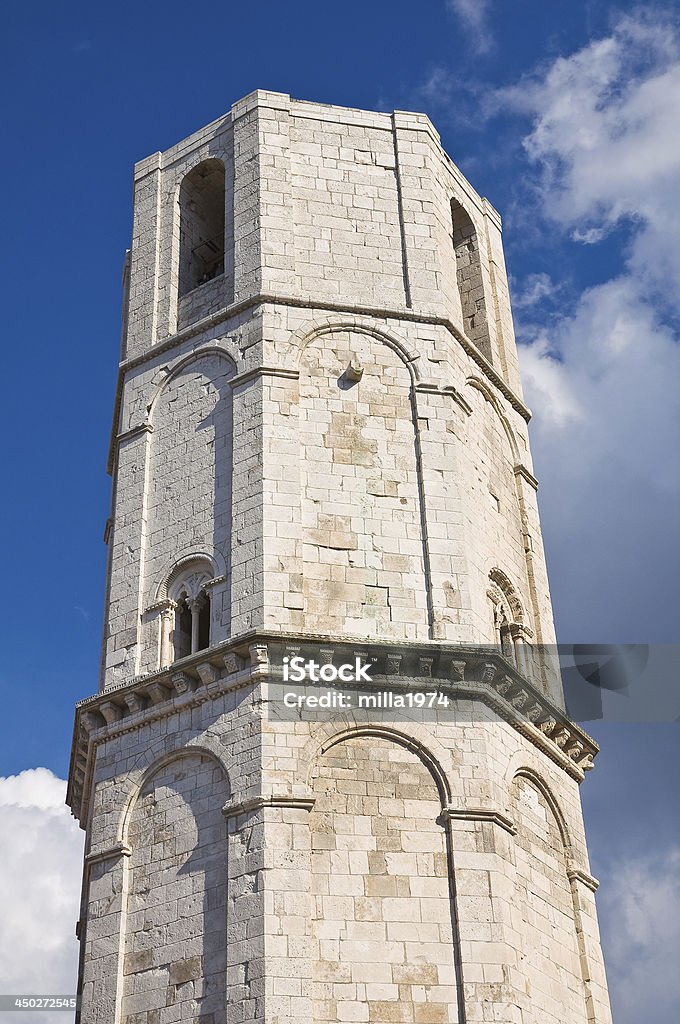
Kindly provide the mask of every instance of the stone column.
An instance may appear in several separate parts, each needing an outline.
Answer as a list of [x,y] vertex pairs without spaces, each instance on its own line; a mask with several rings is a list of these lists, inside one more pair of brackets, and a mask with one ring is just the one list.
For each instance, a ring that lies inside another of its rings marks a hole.
[[160,668],[166,668],[174,661],[174,654],[172,648],[171,635],[174,627],[176,606],[174,602],[170,602],[166,607],[161,610],[161,629],[160,652]]

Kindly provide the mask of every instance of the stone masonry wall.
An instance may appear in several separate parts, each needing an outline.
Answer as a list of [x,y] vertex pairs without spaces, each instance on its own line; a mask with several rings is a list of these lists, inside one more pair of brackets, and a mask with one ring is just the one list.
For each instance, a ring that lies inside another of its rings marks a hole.
[[221,767],[211,759],[189,753],[161,767],[144,785],[133,807],[127,835],[132,854],[129,860],[123,962],[122,1024],[160,1024],[161,1018],[183,1020],[200,1018],[206,1024],[221,1022],[225,1003],[227,866],[226,825],[221,810],[227,796],[227,782]]
[[362,1021],[378,1024],[405,1022],[416,1024],[453,1024],[458,1018],[449,879],[445,835],[437,820],[442,807],[433,778],[414,753],[378,736],[350,739],[329,749],[316,764],[312,788],[317,797],[309,823],[312,846],[313,935],[317,942],[312,991],[315,1022]]
[[335,300],[351,295],[354,303],[401,305],[405,303],[401,230],[394,141],[390,124],[382,129],[337,124],[320,126],[317,121],[295,116],[290,129],[292,190],[295,242],[295,271],[299,289],[320,299]]
[[[318,338],[303,351],[299,399],[302,562],[305,631],[347,635],[371,634],[404,638],[427,636],[427,600],[416,444],[416,425],[412,420],[410,396],[411,380],[407,367],[394,351],[365,335],[337,332]],[[364,371],[360,382],[353,382],[345,376],[351,361]]]

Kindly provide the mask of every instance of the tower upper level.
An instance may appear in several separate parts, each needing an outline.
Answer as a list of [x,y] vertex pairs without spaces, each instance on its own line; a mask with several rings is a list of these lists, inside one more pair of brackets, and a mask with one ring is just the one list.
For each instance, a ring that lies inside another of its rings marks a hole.
[[522,403],[498,215],[470,186],[444,152],[429,118],[418,113],[376,113],[291,100],[286,94],[256,92],[235,104],[229,115],[136,166],[133,238],[125,284],[123,345],[110,462],[114,480],[101,686],[118,686],[254,630],[352,639],[497,644],[506,649],[555,640],[527,434],[528,411]]
[[520,386],[498,215],[489,202],[478,195],[441,147],[439,135],[426,115],[406,112],[380,113],[294,100],[286,94],[257,91],[235,103],[229,113],[166,151],[143,159],[135,168],[134,221],[123,350],[124,359],[135,358],[207,319],[224,318],[265,298],[310,307],[364,309],[367,314],[387,312],[448,322],[519,396]]

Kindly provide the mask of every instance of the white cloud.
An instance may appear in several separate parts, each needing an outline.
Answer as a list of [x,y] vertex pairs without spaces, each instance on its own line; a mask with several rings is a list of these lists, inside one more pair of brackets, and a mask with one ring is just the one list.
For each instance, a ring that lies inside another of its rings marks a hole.
[[493,47],[493,37],[488,23],[491,7],[491,0],[448,0],[448,6],[455,17],[459,18],[477,53],[482,54],[489,52]]
[[[552,232],[556,245],[570,236],[592,246],[623,221],[629,226],[629,238],[613,278],[584,292],[572,307],[533,325],[523,325],[520,352],[527,399],[534,412],[533,448],[541,484],[541,504],[562,639],[607,642],[671,640],[678,634],[673,608],[679,564],[669,544],[680,493],[680,468],[676,450],[680,423],[680,345],[675,327],[680,317],[680,137],[680,44],[661,14],[648,11],[637,18],[622,17],[607,38],[595,41],[496,95],[501,105],[530,118],[523,145],[539,177],[538,203],[546,235]],[[535,275],[519,288],[529,297],[541,279]],[[584,635],[594,626],[600,636]]]
[[[35,993],[75,995],[77,977],[77,945],[74,932],[79,907],[83,835],[64,804],[65,782],[45,768],[36,768],[8,777],[0,777],[0,963],[0,992],[7,994]],[[66,1024],[73,1018],[69,1012],[33,1013],[21,1012],[21,1024]]]
[[680,846],[643,859],[611,865],[598,901],[603,940],[607,955],[607,968],[615,1021],[619,1024],[638,1024],[642,1021],[669,1021],[677,1018],[677,966],[680,961]]
[[520,308],[524,309],[532,307],[548,298],[554,298],[560,290],[560,285],[555,283],[547,273],[541,272],[528,275],[523,280],[518,288],[513,288],[513,305],[516,309]]
[[622,17],[607,38],[597,40],[568,57],[558,59],[539,76],[529,77],[497,94],[497,102],[532,118],[532,129],[523,141],[528,155],[543,171],[542,197],[548,217],[573,231],[573,237],[588,244],[596,243],[614,226],[625,219],[635,225],[630,265],[649,288],[680,283],[680,205],[677,200],[680,171],[680,133],[677,126],[680,107],[680,44],[671,25],[660,12],[650,9],[645,15]]

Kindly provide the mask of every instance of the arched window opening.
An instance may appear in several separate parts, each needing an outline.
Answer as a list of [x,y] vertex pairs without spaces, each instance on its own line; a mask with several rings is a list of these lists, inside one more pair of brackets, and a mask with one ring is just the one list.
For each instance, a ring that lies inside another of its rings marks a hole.
[[208,559],[191,560],[180,570],[175,569],[170,575],[167,587],[167,605],[161,617],[160,652],[161,667],[166,667],[173,662],[208,648],[211,643],[211,610],[210,585],[213,581],[214,571]]
[[490,574],[487,594],[490,601],[493,625],[494,641],[500,652],[506,658],[527,678],[533,674],[531,652],[528,642],[533,633],[524,625],[523,609],[516,592],[506,575],[498,569],[493,569]]
[[180,190],[180,246],[179,293],[180,297],[224,273],[225,243],[225,170],[221,160],[209,159],[198,165],[184,178]]
[[456,199],[451,199],[451,206],[453,247],[456,261],[456,275],[462,310],[464,331],[467,336],[483,353],[487,358],[491,359],[486,310],[478,238],[470,216]]

